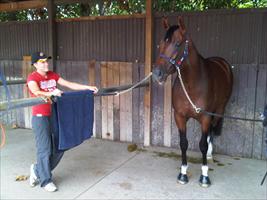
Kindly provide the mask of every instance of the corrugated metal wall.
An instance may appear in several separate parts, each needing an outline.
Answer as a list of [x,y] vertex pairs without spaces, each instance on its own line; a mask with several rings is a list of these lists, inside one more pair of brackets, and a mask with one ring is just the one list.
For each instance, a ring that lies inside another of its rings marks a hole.
[[[58,60],[85,61],[95,59],[95,60],[112,61],[125,61],[134,62],[137,60],[140,62],[144,62],[144,35],[144,18],[136,18],[134,19],[119,19],[84,21],[62,22],[58,22],[57,26],[58,52]],[[26,22],[22,23],[16,22],[12,22],[0,23],[0,60],[22,60],[23,56],[28,55],[35,51],[48,51],[48,46],[47,21],[38,21],[36,22]]]
[[[254,9],[233,11],[229,10],[221,10],[202,12],[197,12],[177,13],[169,15],[169,20],[171,24],[177,23],[177,16],[181,14],[184,18],[189,32],[194,41],[196,46],[204,57],[215,55],[224,57],[231,63],[237,64],[266,63],[267,61],[266,35],[267,28],[267,9]],[[137,60],[144,63],[145,41],[145,20],[141,18],[127,19],[111,19],[65,22],[58,22],[58,60],[70,60],[85,61],[94,59],[101,61],[118,61],[133,62]],[[24,55],[30,55],[32,51],[41,50],[47,52],[48,48],[47,21],[39,21],[35,22],[12,22],[0,23],[0,60],[21,60]],[[161,17],[164,15],[156,15],[154,18],[154,47],[158,44],[164,33],[161,23]],[[154,48],[154,57],[157,57],[157,50]]]
[[[170,25],[177,23],[177,16],[183,14],[187,29],[200,53],[205,57],[210,56],[220,56],[225,58],[234,66],[234,90],[230,101],[227,107],[226,114],[250,118],[258,118],[258,113],[267,102],[267,24],[267,9],[255,9],[257,10],[220,11],[194,12],[169,14]],[[102,71],[106,65],[98,61],[115,61],[135,63],[137,61],[142,64],[133,64],[132,75],[132,81],[137,81],[144,70],[143,66],[145,47],[145,22],[143,18],[136,18],[132,19],[113,19],[66,22],[58,22],[58,64],[57,68],[64,78],[87,84],[89,75],[88,66],[89,61],[94,59],[97,61],[95,66],[95,82],[98,87],[109,86],[116,83],[112,81],[104,85],[102,83],[105,79]],[[23,55],[29,55],[32,51],[39,50],[47,51],[47,22],[20,23],[0,23],[0,64],[2,68],[10,68],[19,76],[21,72],[12,69],[15,65],[13,60],[21,60]],[[262,125],[258,123],[225,120],[222,136],[215,140],[215,152],[264,159],[264,134]],[[173,76],[163,88],[153,83],[152,88],[152,130],[151,141],[152,145],[179,147],[179,141],[178,132],[174,120],[171,105],[171,85],[174,78]],[[131,134],[126,133],[124,140],[139,143],[143,143],[142,98],[142,88],[131,95],[132,103],[132,108],[139,108],[131,110],[132,122]],[[189,120],[188,127],[189,149],[198,150],[198,144],[200,137],[200,126],[193,120]],[[102,126],[106,126],[103,120],[106,114],[103,110],[102,100],[98,99],[96,103],[96,133],[99,138],[103,137],[104,131],[109,131]],[[157,45],[163,36],[164,32],[161,23],[161,15],[155,15],[154,20],[154,59],[157,55]],[[113,135],[111,139],[121,139],[119,131],[120,123],[117,119],[116,105],[113,109]],[[22,122],[24,117],[14,114],[8,114],[15,117],[8,117],[4,120],[11,122],[11,118]],[[19,91],[21,86],[12,86]],[[111,101],[103,99],[103,103]],[[14,94],[14,98],[21,97]],[[4,90],[0,87],[2,95]],[[124,64],[126,68],[130,64]]]
[[48,47],[47,40],[48,42],[47,27],[47,21],[37,21],[32,23],[30,22],[12,22],[0,23],[0,60],[22,60],[24,55],[29,55],[33,52],[41,49],[46,52],[48,51]]
[[137,60],[144,63],[144,19],[110,19],[112,20],[107,20],[71,22],[62,22],[58,23],[58,55],[60,60],[89,60],[93,59],[103,61],[124,61],[133,62]]

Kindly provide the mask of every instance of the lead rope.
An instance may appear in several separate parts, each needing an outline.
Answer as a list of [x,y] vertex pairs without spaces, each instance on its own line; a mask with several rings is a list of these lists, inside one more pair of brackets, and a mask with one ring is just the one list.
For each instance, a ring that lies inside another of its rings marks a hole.
[[145,80],[147,80],[152,76],[152,72],[150,72],[144,79],[138,82],[131,87],[127,89],[120,92],[115,92],[116,97],[117,96],[130,91],[143,83],[147,81]]
[[201,112],[201,108],[197,107],[192,101],[187,92],[184,85],[180,71],[179,67],[177,67],[178,75],[182,88],[188,100],[194,109],[196,113],[200,113]]

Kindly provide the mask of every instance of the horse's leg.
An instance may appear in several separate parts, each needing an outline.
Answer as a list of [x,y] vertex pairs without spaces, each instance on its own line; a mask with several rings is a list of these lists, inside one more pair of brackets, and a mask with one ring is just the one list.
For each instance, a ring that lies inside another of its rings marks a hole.
[[212,160],[213,158],[212,154],[213,148],[213,134],[214,133],[210,132],[207,138],[208,147],[207,154],[207,158],[208,160]]
[[[208,145],[207,158],[208,160],[212,160],[213,156],[212,158],[213,144],[213,140],[215,136],[220,136],[222,128],[223,122],[223,118],[215,117],[214,117],[211,124],[209,134],[207,139]],[[216,113],[221,114],[223,114],[224,107],[220,109],[216,110]]]
[[188,168],[187,163],[187,158],[186,153],[188,146],[188,141],[186,135],[186,122],[187,122],[186,118],[185,118],[181,116],[176,113],[175,114],[175,121],[177,126],[179,130],[180,140],[180,146],[182,154],[182,164],[180,170],[180,172],[177,178],[177,181],[182,184],[184,184],[188,183],[187,168]]
[[[211,132],[212,132],[214,136],[220,136],[221,134],[222,129],[223,125],[223,118],[221,118],[215,117],[211,127]],[[224,115],[223,114],[223,112],[216,111],[216,113]]]
[[211,121],[210,117],[204,116],[201,121],[201,125],[202,133],[201,139],[199,143],[199,146],[202,153],[202,161],[203,159],[202,166],[202,173],[200,177],[199,182],[202,187],[209,187],[211,183],[209,178],[208,175],[207,155],[208,148],[208,144],[207,140],[211,123]]

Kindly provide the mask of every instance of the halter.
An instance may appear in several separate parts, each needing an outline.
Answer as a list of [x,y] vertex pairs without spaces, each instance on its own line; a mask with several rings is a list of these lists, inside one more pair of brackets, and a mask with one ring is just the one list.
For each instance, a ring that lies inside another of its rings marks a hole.
[[176,67],[177,69],[180,68],[181,65],[183,61],[187,58],[188,54],[188,50],[189,42],[187,39],[185,42],[185,46],[184,51],[182,56],[179,60],[175,60],[177,59],[177,55],[173,60],[172,56],[177,52],[178,52],[178,47],[179,49],[180,44],[176,44],[175,47],[176,47],[173,52],[172,51],[171,57],[169,57],[164,54],[160,54],[160,57],[164,59],[168,62]]

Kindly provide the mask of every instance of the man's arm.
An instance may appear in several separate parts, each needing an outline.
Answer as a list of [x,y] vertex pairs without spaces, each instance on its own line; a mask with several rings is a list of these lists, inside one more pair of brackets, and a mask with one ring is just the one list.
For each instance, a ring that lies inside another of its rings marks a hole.
[[38,85],[35,81],[29,81],[28,84],[28,86],[31,92],[36,96],[44,96],[49,97],[53,95],[54,96],[61,96],[62,91],[61,93],[61,91],[57,89],[51,92],[49,92],[41,91]]
[[58,84],[60,84],[60,85],[68,88],[74,90],[90,90],[94,91],[95,94],[98,91],[97,87],[93,86],[85,85],[73,82],[68,81],[60,77],[58,80]]

